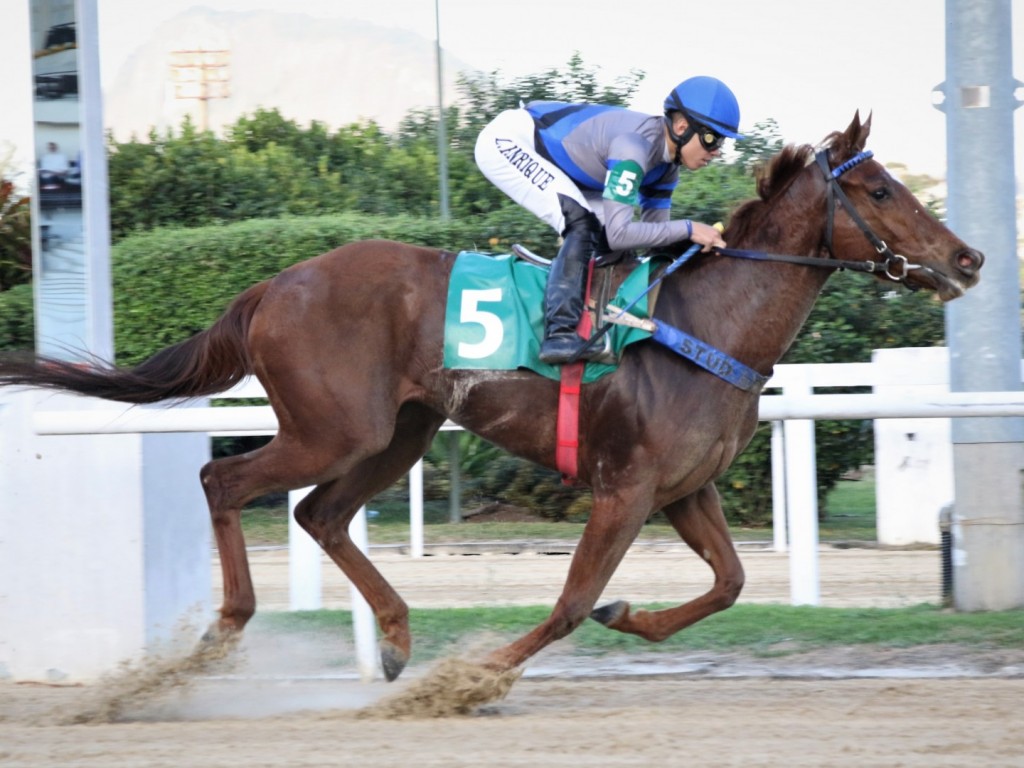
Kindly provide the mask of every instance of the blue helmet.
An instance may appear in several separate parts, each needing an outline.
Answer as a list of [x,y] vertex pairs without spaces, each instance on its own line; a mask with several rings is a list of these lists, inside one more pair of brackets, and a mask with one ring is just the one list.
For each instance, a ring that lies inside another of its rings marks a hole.
[[672,111],[679,111],[725,136],[737,139],[746,138],[738,133],[740,114],[738,102],[732,91],[722,82],[716,78],[705,76],[698,76],[687,79],[674,88],[664,101],[664,108],[666,115]]

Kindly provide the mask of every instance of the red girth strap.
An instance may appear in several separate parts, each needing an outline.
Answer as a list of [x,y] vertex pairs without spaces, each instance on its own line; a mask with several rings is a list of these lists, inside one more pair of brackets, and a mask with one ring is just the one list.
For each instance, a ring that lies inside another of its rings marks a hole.
[[[574,363],[562,365],[557,420],[556,447],[556,466],[562,474],[562,482],[567,485],[575,485],[578,471],[579,419],[580,395],[584,370],[586,362],[581,360]],[[584,309],[577,331],[582,338],[589,338],[592,328],[591,312]],[[584,304],[585,308],[589,303],[594,266],[594,262],[592,258],[589,263]]]

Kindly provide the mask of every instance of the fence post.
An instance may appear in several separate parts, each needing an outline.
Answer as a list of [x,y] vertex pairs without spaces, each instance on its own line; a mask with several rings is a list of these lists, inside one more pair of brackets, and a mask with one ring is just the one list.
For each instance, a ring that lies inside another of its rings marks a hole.
[[786,552],[788,547],[787,536],[786,482],[785,438],[784,421],[774,421],[770,423],[772,428],[771,445],[772,489],[773,530],[773,550],[780,553]]
[[288,495],[289,505],[288,531],[289,551],[289,587],[290,609],[294,611],[305,610],[319,610],[322,606],[322,574],[321,549],[319,545],[295,520],[294,511],[299,502],[312,491],[311,487],[291,491]]
[[424,536],[423,517],[424,513],[423,490],[423,462],[421,458],[410,470],[409,479],[410,511],[410,553],[412,557],[417,558],[422,557],[424,553]]
[[[785,422],[785,468],[786,504],[789,527],[791,599],[792,605],[818,605],[820,600],[818,561],[818,521],[814,421],[810,419],[793,419]],[[809,371],[802,367],[794,372],[793,378],[784,389],[785,396],[804,398],[812,396],[812,388]]]
[[[350,583],[350,590],[357,663],[362,681],[370,683],[378,674],[378,658],[375,620],[370,606],[354,585]],[[368,530],[366,509],[363,505],[350,523],[349,532],[354,543],[365,555],[368,551]]]

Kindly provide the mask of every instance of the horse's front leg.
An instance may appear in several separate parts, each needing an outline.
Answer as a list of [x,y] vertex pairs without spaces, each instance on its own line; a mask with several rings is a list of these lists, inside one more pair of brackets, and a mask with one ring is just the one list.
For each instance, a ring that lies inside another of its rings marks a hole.
[[596,602],[650,513],[650,502],[646,493],[628,494],[621,492],[613,495],[595,495],[593,509],[571,561],[567,578],[560,596],[552,612],[545,621],[523,637],[489,655],[485,661],[486,665],[502,671],[516,668],[549,644],[568,635],[589,616]]
[[631,612],[628,602],[618,601],[594,611],[593,618],[612,629],[641,636],[649,641],[658,642],[710,615],[732,606],[738,597],[744,584],[744,572],[730,535],[717,490],[713,484],[709,484],[698,491],[666,507],[664,511],[669,521],[687,544],[711,566],[715,579],[712,588],[703,595],[675,608],[649,612],[643,610]]

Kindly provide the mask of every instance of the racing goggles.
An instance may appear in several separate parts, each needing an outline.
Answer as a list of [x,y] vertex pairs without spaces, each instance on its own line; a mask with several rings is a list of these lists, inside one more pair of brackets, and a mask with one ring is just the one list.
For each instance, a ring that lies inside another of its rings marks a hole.
[[711,152],[722,148],[726,137],[715,131],[711,128],[695,119],[688,111],[681,109],[679,110],[686,119],[689,126],[688,131],[697,135],[701,145],[706,151]]
[[694,131],[698,137],[701,145],[706,151],[711,152],[721,149],[726,139],[726,137],[703,125],[691,123]]

